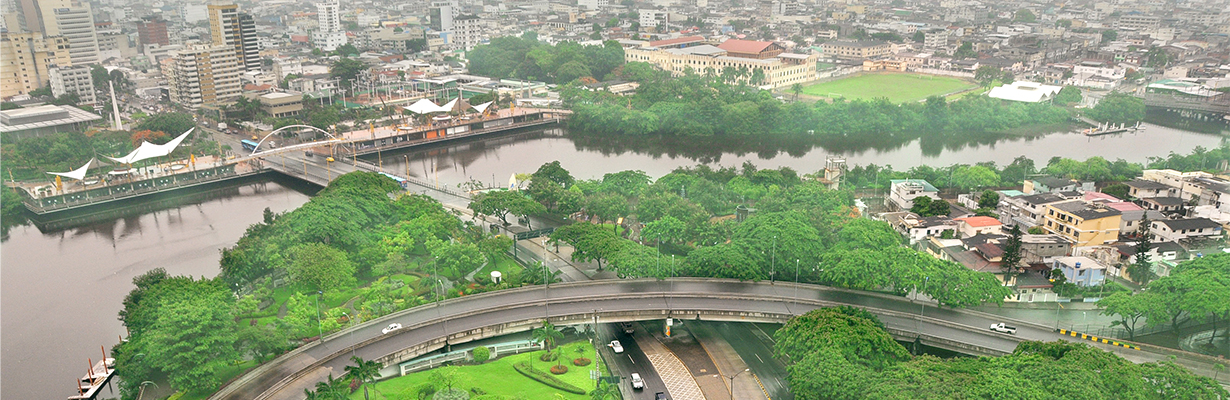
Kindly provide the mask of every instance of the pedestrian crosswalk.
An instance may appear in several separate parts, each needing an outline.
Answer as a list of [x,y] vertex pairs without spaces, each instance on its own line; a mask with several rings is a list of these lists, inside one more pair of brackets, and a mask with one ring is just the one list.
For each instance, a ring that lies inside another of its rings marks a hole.
[[706,400],[695,380],[686,367],[674,354],[667,352],[646,355],[663,381],[672,399],[679,400]]

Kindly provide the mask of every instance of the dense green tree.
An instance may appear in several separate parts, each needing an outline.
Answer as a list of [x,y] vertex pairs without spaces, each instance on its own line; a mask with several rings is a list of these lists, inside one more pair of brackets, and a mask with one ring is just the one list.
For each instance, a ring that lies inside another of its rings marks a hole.
[[1141,215],[1141,219],[1138,223],[1138,230],[1135,232],[1137,241],[1134,247],[1134,261],[1128,266],[1127,271],[1131,279],[1143,285],[1147,285],[1151,281],[1156,278],[1156,274],[1152,270],[1153,263],[1149,254],[1152,249],[1151,236],[1151,222],[1148,218],[1147,213]]
[[983,87],[987,87],[991,86],[993,82],[1000,79],[1003,75],[1002,71],[998,68],[988,65],[982,65],[975,72],[975,80],[980,83]]
[[925,196],[921,196],[913,200],[913,204],[910,211],[923,217],[926,217],[942,215],[948,215],[950,211],[949,204],[943,200],[935,200]]
[[686,239],[685,233],[688,225],[672,216],[668,215],[662,218],[648,222],[642,231],[641,237],[647,239],[651,239],[655,241],[663,241],[669,243],[680,243]]
[[509,190],[498,190],[479,194],[474,196],[468,208],[478,214],[497,216],[505,225],[509,224],[506,218],[509,214],[523,216],[538,214],[545,212],[544,206],[528,198],[522,192]]
[[180,390],[213,390],[221,383],[218,379],[218,373],[239,357],[236,346],[237,336],[232,305],[235,298],[222,282],[215,280],[188,281],[174,294],[161,297],[153,316],[153,324],[141,336],[137,346],[143,349],[145,356],[144,363],[166,373],[172,385]]
[[626,198],[622,195],[615,193],[601,193],[589,197],[585,202],[585,210],[596,216],[602,221],[606,221],[615,222],[620,218],[630,214],[630,208]]
[[1117,40],[1118,36],[1118,32],[1114,30],[1109,29],[1101,32],[1102,39],[1101,43],[1106,43]]
[[1009,232],[1009,238],[1004,248],[1004,252],[1000,262],[1008,276],[1014,276],[1020,266],[1022,258],[1022,233],[1018,225],[1013,225]]
[[633,243],[619,238],[612,230],[596,224],[584,223],[573,223],[556,229],[551,235],[551,240],[569,243],[575,248],[571,256],[573,261],[596,261],[600,269],[604,268],[601,264],[620,251],[625,246]]
[[1034,13],[1027,9],[1019,9],[1014,15],[1013,21],[1020,22],[1030,23],[1036,21],[1037,17]]
[[1142,99],[1129,94],[1114,92],[1102,98],[1097,105],[1086,111],[1086,115],[1095,120],[1103,122],[1108,122],[1116,124],[1130,124],[1144,119],[1145,115],[1145,106]]
[[1053,102],[1058,105],[1070,105],[1080,103],[1083,98],[1082,93],[1080,88],[1073,86],[1065,86],[1054,96]]
[[293,260],[289,265],[287,269],[292,280],[299,283],[320,291],[339,289],[354,284],[355,265],[349,259],[346,253],[333,247],[319,243],[311,243],[299,247],[293,250]]
[[953,171],[950,183],[953,186],[964,189],[972,189],[976,188],[997,186],[1000,182],[1000,177],[993,169],[978,165],[973,166],[959,166]]
[[161,113],[152,115],[150,118],[144,120],[136,126],[135,130],[141,130],[160,131],[168,134],[168,140],[196,126],[196,123],[191,114],[181,113]]
[[350,58],[341,58],[333,63],[330,67],[330,77],[340,79],[340,82],[343,87],[350,88],[361,72],[365,71],[369,68],[367,64],[361,60]]
[[992,208],[996,207],[999,203],[1000,199],[1000,195],[996,191],[990,190],[986,190],[979,196],[977,204],[981,208]]

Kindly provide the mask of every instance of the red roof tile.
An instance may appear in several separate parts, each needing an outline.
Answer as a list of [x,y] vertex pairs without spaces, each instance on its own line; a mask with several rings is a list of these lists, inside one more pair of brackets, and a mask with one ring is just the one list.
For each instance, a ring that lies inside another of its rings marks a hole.
[[649,42],[649,46],[654,47],[658,47],[684,43],[700,42],[706,40],[700,36],[687,36],[683,37]]
[[997,226],[1002,225],[997,219],[989,217],[983,216],[973,216],[975,217],[959,218],[953,220],[958,221],[963,221],[972,227],[978,227]]
[[718,47],[729,52],[744,53],[760,53],[773,44],[773,42],[763,41],[753,41],[734,39],[728,39],[716,47]]

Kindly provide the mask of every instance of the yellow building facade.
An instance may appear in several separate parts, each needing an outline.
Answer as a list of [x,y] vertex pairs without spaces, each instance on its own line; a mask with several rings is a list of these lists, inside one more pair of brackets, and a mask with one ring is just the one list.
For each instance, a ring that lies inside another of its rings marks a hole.
[[27,94],[31,91],[46,86],[50,79],[49,68],[56,66],[68,67],[72,65],[70,60],[67,41],[62,37],[45,37],[40,33],[0,33],[0,98],[9,98],[14,96]]
[[1044,216],[1043,228],[1049,232],[1065,237],[1074,241],[1073,247],[1096,246],[1117,241],[1120,233],[1121,211],[1095,204],[1088,205],[1078,200],[1047,204]]

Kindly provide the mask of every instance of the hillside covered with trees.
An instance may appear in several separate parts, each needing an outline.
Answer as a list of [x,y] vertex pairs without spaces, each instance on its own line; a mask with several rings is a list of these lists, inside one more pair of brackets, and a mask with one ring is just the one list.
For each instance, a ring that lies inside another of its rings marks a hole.
[[1171,362],[1137,364],[1083,343],[1026,341],[1021,343],[1012,354],[1000,357],[957,358],[943,359],[928,355],[913,356],[889,335],[875,316],[861,309],[850,307],[816,309],[792,319],[774,334],[776,354],[790,362],[787,368],[791,391],[799,400],[844,399],[1069,399],[1077,400],[1124,399],[1224,399],[1230,394],[1211,378],[1198,376]]

